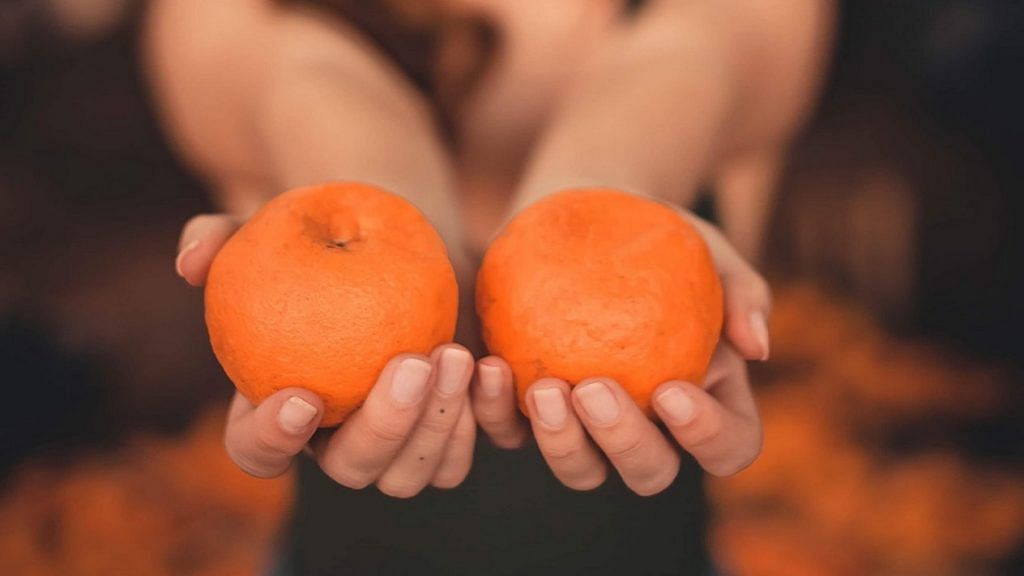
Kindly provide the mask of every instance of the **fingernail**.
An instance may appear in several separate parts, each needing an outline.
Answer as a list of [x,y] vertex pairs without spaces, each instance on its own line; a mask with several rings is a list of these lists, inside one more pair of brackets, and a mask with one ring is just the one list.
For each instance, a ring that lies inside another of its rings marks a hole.
[[696,414],[696,406],[692,399],[684,391],[674,386],[664,391],[657,396],[655,400],[662,409],[669,420],[674,424],[683,425],[690,423],[694,418]]
[[768,359],[770,354],[769,333],[765,317],[763,313],[759,311],[755,311],[751,313],[749,320],[752,330],[761,347],[762,351],[761,360],[764,361]]
[[534,403],[537,409],[537,415],[541,422],[548,427],[554,429],[560,429],[565,421],[567,414],[567,408],[562,391],[555,388],[544,388],[542,389],[534,390],[533,395]]
[[407,405],[416,403],[423,397],[431,370],[430,363],[417,358],[409,358],[402,361],[396,369],[392,381],[390,392],[392,398],[397,404]]
[[494,398],[500,396],[502,389],[502,369],[496,366],[481,364],[478,369],[480,390],[483,396]]
[[471,364],[473,360],[469,353],[459,348],[446,348],[441,354],[439,363],[438,390],[447,395],[453,395],[460,391],[468,381],[466,377],[467,369]]
[[181,267],[184,257],[195,249],[199,245],[200,241],[195,239],[182,248],[179,252],[175,260],[175,270],[178,275],[183,278],[185,277]]
[[296,434],[303,432],[316,416],[318,412],[317,408],[301,398],[296,396],[292,396],[286,401],[281,408],[278,415],[278,419],[282,428],[289,433]]
[[619,406],[611,390],[603,382],[594,382],[577,389],[576,394],[590,419],[597,424],[609,424],[615,421],[619,413]]

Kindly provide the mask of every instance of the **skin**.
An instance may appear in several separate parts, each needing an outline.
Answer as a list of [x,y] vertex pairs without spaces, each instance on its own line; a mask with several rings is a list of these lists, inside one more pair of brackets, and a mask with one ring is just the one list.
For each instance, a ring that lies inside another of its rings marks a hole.
[[[493,355],[474,362],[468,350],[453,344],[437,349],[430,358],[398,357],[386,368],[366,404],[336,431],[314,437],[323,403],[305,389],[285,389],[256,407],[236,396],[224,438],[228,452],[243,469],[260,477],[282,474],[297,454],[308,448],[328,475],[345,486],[359,489],[375,483],[384,493],[409,498],[427,486],[455,487],[469,471],[477,425],[498,447],[519,448],[532,436],[556,477],[572,489],[587,490],[602,484],[612,467],[637,494],[652,495],[669,486],[680,468],[679,448],[690,452],[711,475],[730,475],[749,465],[760,452],[762,433],[744,361],[768,359],[770,345],[766,324],[772,303],[768,284],[746,261],[756,257],[781,159],[813,102],[827,54],[834,9],[829,0],[652,1],[634,20],[621,20],[618,1],[567,0],[552,12],[514,0],[450,0],[461,7],[485,12],[502,29],[504,50],[455,119],[459,148],[446,149],[423,97],[355,31],[309,8],[285,8],[266,0],[155,0],[144,40],[154,93],[170,135],[185,159],[215,188],[226,213],[197,216],[183,229],[175,269],[190,285],[202,285],[216,252],[251,212],[276,191],[329,180],[359,180],[385,187],[417,204],[444,236],[463,288],[461,330],[475,325],[471,308],[474,265],[496,229],[514,211],[551,192],[578,185],[614,186],[686,206],[702,184],[715,183],[725,231],[735,239],[735,248],[718,229],[690,215],[709,244],[726,292],[724,336],[705,383],[665,382],[654,394],[654,408],[669,431],[665,436],[612,380],[595,375],[574,386],[550,378],[533,383],[528,394],[529,419],[517,411],[509,366]],[[423,391],[412,404],[396,402],[392,390],[409,388],[409,373],[397,378],[402,361],[412,361]],[[462,331],[456,339],[472,346],[474,335]],[[555,51],[563,58],[537,57]]]

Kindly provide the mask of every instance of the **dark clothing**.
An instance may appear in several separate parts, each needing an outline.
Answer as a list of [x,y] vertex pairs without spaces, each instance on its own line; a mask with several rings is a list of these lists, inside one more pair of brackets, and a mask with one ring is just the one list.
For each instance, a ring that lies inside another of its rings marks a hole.
[[481,438],[472,472],[461,487],[448,491],[429,489],[409,501],[390,498],[372,487],[358,492],[335,484],[307,459],[301,465],[298,497],[287,554],[287,569],[296,576],[351,574],[404,575],[622,574],[627,575],[666,574],[700,575],[711,573],[704,539],[707,516],[698,466],[688,459],[674,485],[658,496],[646,498],[632,494],[612,471],[605,485],[591,492],[575,492],[558,483],[534,445],[515,451],[501,451]]

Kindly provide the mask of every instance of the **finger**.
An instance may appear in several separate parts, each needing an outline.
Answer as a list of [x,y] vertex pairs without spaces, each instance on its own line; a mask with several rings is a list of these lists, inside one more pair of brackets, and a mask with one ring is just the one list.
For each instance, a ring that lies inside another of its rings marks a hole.
[[471,394],[474,416],[480,426],[494,444],[502,448],[513,449],[521,447],[527,438],[526,424],[518,408],[516,394],[511,369],[501,358],[490,356],[479,361],[477,367],[477,376],[474,381]]
[[718,476],[731,476],[749,466],[760,453],[763,441],[763,433],[743,361],[738,355],[722,346],[723,350],[716,359],[717,367],[710,372],[707,390],[686,382],[669,382],[656,389],[652,405],[677,442],[695,458],[708,473]]
[[756,150],[727,161],[716,176],[714,184],[716,213],[719,217],[722,229],[737,252],[750,262],[757,264],[760,258],[769,219],[777,194],[778,183],[784,165],[785,147],[770,146]]
[[193,217],[184,225],[179,241],[178,253],[175,262],[175,271],[192,286],[201,286],[205,281],[214,257],[231,236],[241,225],[242,221],[236,217],[223,214],[206,214]]
[[541,452],[555,476],[567,487],[577,490],[591,490],[603,484],[607,476],[607,464],[595,446],[590,442],[579,420],[570,408],[570,393],[568,384],[560,380],[548,378],[534,383],[527,392],[527,403],[534,436]]
[[450,438],[441,464],[436,471],[431,483],[435,488],[450,489],[458,486],[463,482],[471,469],[474,453],[476,434],[476,424],[469,399],[467,398],[464,403],[458,422]]
[[679,471],[680,457],[677,451],[659,429],[643,412],[619,384],[610,379],[596,379],[582,382],[573,391],[573,401],[576,411],[591,437],[604,453],[626,483],[635,493],[645,496],[659,493],[671,485]]
[[714,261],[722,280],[725,303],[724,333],[735,348],[747,359],[766,360],[770,354],[770,341],[767,322],[772,306],[771,290],[768,284],[739,254],[717,228],[697,217],[687,213],[686,217],[695,225],[707,242]]
[[323,404],[319,397],[310,391],[298,388],[288,388],[273,394],[256,407],[237,392],[230,407],[225,433],[225,445],[228,455],[241,469],[254,476],[264,478],[278,477],[288,469],[295,455],[301,451],[316,430],[323,413]]
[[377,481],[378,489],[393,497],[408,498],[417,494],[428,485],[441,463],[451,436],[460,418],[462,409],[466,402],[469,384],[474,368],[474,359],[467,349],[455,344],[439,347],[432,356],[436,381],[426,401],[426,407],[407,441]]
[[433,370],[428,358],[417,355],[405,354],[392,359],[384,369],[380,377],[361,408],[352,413],[339,429],[324,442],[314,446],[319,463],[324,472],[338,483],[351,488],[361,489],[374,482],[391,462],[408,438],[422,412],[427,394],[433,383]]

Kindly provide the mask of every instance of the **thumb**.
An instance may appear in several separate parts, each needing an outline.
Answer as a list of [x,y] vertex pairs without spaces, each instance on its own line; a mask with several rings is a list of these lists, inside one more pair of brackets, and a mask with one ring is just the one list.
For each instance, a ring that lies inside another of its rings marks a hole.
[[206,214],[193,217],[184,225],[179,241],[178,252],[175,262],[175,272],[193,286],[200,286],[205,283],[213,259],[230,237],[244,223],[240,218],[224,214]]
[[270,478],[283,474],[290,466],[293,459],[307,444],[319,425],[324,409],[321,399],[311,392],[298,388],[289,388],[280,391],[267,398],[258,406],[254,406],[237,393],[230,409],[225,434],[225,447],[230,457],[242,469],[255,477]]

